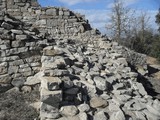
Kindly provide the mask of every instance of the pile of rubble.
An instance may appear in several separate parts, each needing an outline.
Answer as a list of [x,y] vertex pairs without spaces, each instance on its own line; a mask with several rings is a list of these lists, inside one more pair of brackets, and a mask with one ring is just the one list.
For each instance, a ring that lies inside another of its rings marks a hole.
[[120,54],[116,52],[121,46],[114,42],[110,42],[105,39],[99,39],[99,42],[105,41],[109,46],[104,48],[102,47],[97,48],[90,44],[85,45],[78,42],[74,40],[66,39],[58,40],[56,45],[47,47],[43,49],[43,55],[41,59],[42,65],[40,75],[39,80],[41,80],[41,100],[40,115],[42,120],[50,119],[67,120],[91,120],[89,119],[98,120],[108,120],[106,119],[115,120],[135,119],[146,120],[158,120],[160,117],[160,107],[159,105],[160,103],[157,99],[153,100],[151,96],[147,95],[147,93],[144,88],[142,84],[137,82],[137,73],[132,72],[130,66],[129,68],[125,58]]

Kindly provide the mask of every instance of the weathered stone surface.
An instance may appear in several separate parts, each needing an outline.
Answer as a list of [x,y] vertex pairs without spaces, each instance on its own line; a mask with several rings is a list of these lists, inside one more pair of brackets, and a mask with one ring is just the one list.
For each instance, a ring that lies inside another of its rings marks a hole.
[[16,40],[26,40],[27,39],[27,35],[16,35]]
[[60,117],[60,114],[58,108],[56,108],[50,105],[43,103],[41,103],[40,106],[40,111],[41,109],[40,116],[43,118],[52,119],[56,119]]
[[6,74],[7,72],[8,63],[6,62],[2,62],[4,63],[0,63],[0,76],[2,74]]
[[41,86],[46,89],[50,91],[57,90],[60,88],[60,84],[63,82],[57,77],[40,77],[41,82]]
[[47,9],[46,12],[47,15],[54,15],[52,16],[57,15],[57,10],[53,8],[51,9]]
[[63,106],[62,108],[61,106],[60,112],[61,110],[61,114],[63,114],[65,116],[74,116],[78,113],[78,109],[74,106]]
[[18,40],[16,41],[12,41],[12,45],[10,46],[15,47],[17,48],[18,47],[23,47],[25,45],[24,41]]
[[96,85],[97,89],[98,87],[99,89],[105,91],[103,90],[108,90],[110,87],[110,83],[108,81],[101,77],[96,76],[95,78],[94,76],[94,81]]
[[18,79],[13,79],[11,83],[12,83],[13,86],[18,87],[22,86],[23,85],[25,81],[24,78],[16,78]]
[[84,103],[84,104],[79,105],[78,108],[80,112],[88,112],[90,110],[90,106],[89,105]]
[[108,120],[108,119],[104,112],[102,111],[99,112],[94,115],[94,120]]
[[62,76],[66,76],[69,75],[69,71],[68,70],[56,69],[55,70],[51,70],[47,71],[49,70],[44,71],[45,75],[48,76],[48,75],[51,76],[58,77]]
[[43,77],[44,75],[44,73],[42,72],[40,72],[35,75],[27,78],[26,83],[25,81],[24,85],[35,85],[40,83],[41,81],[40,77]]
[[8,84],[11,83],[11,77],[7,74],[3,74],[5,75],[0,75],[0,83]]
[[33,89],[29,86],[23,86],[21,89],[23,93],[30,93],[32,90]]
[[58,108],[59,104],[62,100],[62,91],[61,90],[55,91],[49,91],[43,88],[41,90],[41,102],[43,102],[47,104],[52,105],[54,107]]
[[64,53],[63,51],[55,47],[50,46],[43,49],[43,54],[47,56],[51,56],[60,55]]
[[110,115],[110,120],[125,120],[125,117],[122,111],[119,111],[117,112],[112,113],[111,117]]
[[78,114],[80,120],[88,120],[88,117],[86,113],[84,112],[80,113],[79,112],[79,116]]
[[133,85],[134,89],[138,90],[140,94],[144,96],[145,95],[147,95],[147,93],[144,88],[142,84],[137,82]]
[[100,97],[95,97],[91,98],[90,102],[90,106],[94,108],[103,108],[107,106],[108,106],[108,102]]
[[13,28],[14,28],[14,26],[5,22],[4,21],[1,25],[2,27],[9,30]]
[[56,111],[55,112],[51,111],[47,112],[49,111],[40,111],[40,116],[41,118],[45,118],[45,120],[46,120],[47,117],[49,120],[51,120],[56,119],[60,117],[60,113]]

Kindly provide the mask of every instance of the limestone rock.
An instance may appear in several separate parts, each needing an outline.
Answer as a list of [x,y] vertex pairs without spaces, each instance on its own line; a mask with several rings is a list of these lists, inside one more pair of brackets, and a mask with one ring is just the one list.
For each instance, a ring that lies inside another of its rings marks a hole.
[[17,78],[13,79],[11,83],[12,83],[13,86],[17,87],[21,87],[24,83],[25,82],[24,78]]
[[60,84],[63,82],[57,77],[42,77],[40,78],[41,82],[41,86],[46,89],[50,91],[57,90],[60,88]]
[[61,90],[55,91],[49,91],[43,88],[41,90],[41,102],[43,102],[47,104],[51,105],[55,107],[58,107],[60,102],[62,101],[62,91]]
[[98,87],[99,89],[104,91],[105,90],[111,89],[110,88],[110,83],[106,80],[101,77],[96,76],[95,78],[94,76],[94,81],[96,85],[97,89]]
[[92,120],[108,120],[107,116],[106,115],[103,111],[101,111],[99,112],[94,115],[94,119]]
[[44,76],[44,73],[42,72],[40,72],[35,75],[27,78],[26,83],[25,81],[24,85],[35,85],[40,83],[41,82],[40,77]]
[[95,97],[91,98],[90,102],[90,106],[94,108],[103,108],[107,106],[108,106],[108,102],[100,97]]
[[86,113],[84,112],[78,114],[80,120],[88,120],[88,117]]
[[90,106],[89,105],[84,103],[84,104],[79,105],[78,108],[80,112],[88,112],[90,110]]
[[124,114],[120,109],[120,111],[112,113],[111,117],[110,115],[110,120],[125,120],[125,118]]
[[51,56],[60,55],[64,53],[63,51],[55,47],[47,46],[49,47],[44,48],[43,50],[43,54],[47,56]]
[[78,112],[78,108],[77,110],[76,106],[72,106],[74,105],[70,106],[65,106],[61,107],[60,111],[62,115],[67,116],[75,116]]

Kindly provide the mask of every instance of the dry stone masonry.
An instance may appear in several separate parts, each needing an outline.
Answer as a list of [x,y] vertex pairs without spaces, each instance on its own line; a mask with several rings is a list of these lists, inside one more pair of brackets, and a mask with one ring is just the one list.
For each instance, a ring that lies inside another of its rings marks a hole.
[[[137,82],[137,73],[133,72],[129,66],[128,63],[135,65],[143,65],[143,73],[146,74],[145,67],[146,67],[145,60],[145,55],[138,54],[123,47],[118,45],[118,43],[109,40],[101,35],[98,31],[91,28],[88,22],[82,15],[76,14],[66,8],[48,7],[44,8],[39,5],[36,0],[0,0],[0,88],[16,86],[23,91],[24,88],[33,87],[37,84],[41,84],[40,89],[40,120],[160,120],[160,101],[149,96],[141,83]],[[133,60],[133,55],[136,55]]]

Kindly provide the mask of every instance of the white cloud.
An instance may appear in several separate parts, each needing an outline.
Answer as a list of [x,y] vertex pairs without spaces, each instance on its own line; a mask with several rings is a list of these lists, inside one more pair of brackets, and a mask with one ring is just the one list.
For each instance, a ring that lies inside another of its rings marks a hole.
[[77,3],[89,2],[93,2],[98,0],[58,0],[61,2],[71,6],[72,5],[79,4]]

